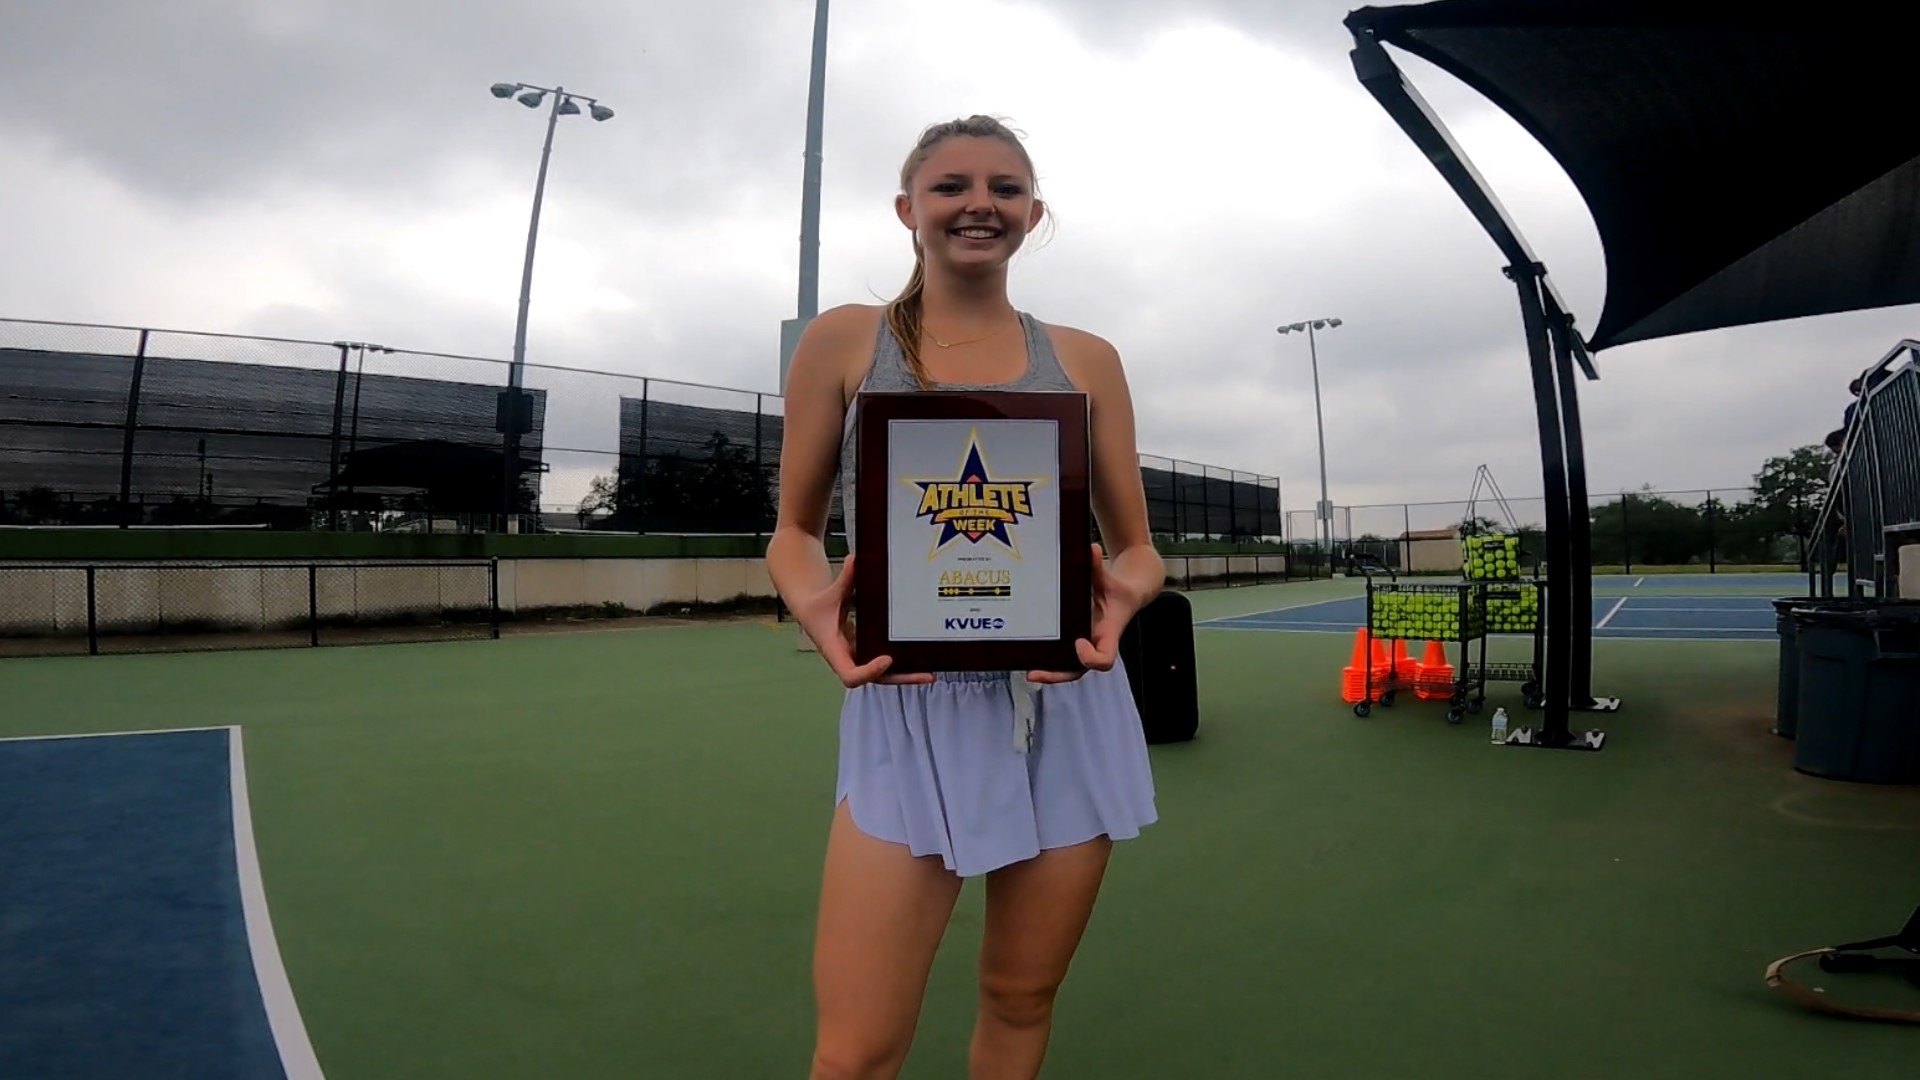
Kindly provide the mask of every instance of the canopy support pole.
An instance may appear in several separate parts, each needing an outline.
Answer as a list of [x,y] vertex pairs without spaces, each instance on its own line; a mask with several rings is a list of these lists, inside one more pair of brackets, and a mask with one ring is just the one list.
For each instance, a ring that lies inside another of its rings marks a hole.
[[1564,432],[1568,483],[1569,529],[1569,566],[1574,569],[1568,606],[1571,612],[1587,612],[1587,617],[1573,620],[1568,689],[1570,708],[1576,711],[1613,712],[1619,708],[1619,698],[1595,698],[1592,687],[1593,600],[1591,546],[1591,510],[1587,486],[1583,431],[1572,362],[1579,339],[1573,329],[1573,316],[1559,309],[1549,294],[1547,314],[1554,344],[1560,419]]
[[[1521,728],[1508,736],[1506,745],[1599,751],[1607,740],[1604,731],[1571,732],[1568,718],[1571,711],[1614,711],[1618,699],[1595,700],[1591,694],[1592,601],[1591,590],[1592,559],[1585,501],[1585,466],[1572,370],[1576,361],[1589,379],[1598,378],[1547,275],[1494,195],[1437,116],[1410,85],[1377,40],[1356,31],[1351,55],[1357,78],[1433,164],[1508,260],[1505,273],[1516,285],[1526,337],[1538,418],[1546,510],[1547,574],[1545,670],[1542,674],[1543,717],[1539,729]],[[1572,493],[1581,493],[1576,527]]]

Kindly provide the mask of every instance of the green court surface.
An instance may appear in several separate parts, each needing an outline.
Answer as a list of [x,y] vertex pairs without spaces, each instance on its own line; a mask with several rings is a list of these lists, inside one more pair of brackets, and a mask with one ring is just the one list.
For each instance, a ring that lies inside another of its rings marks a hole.
[[[1920,790],[1821,782],[1791,770],[1792,744],[1771,735],[1776,652],[1772,642],[1600,641],[1595,691],[1624,698],[1602,753],[1490,746],[1485,713],[1449,727],[1440,704],[1409,702],[1357,719],[1337,692],[1352,640],[1337,634],[1199,632],[1202,729],[1196,742],[1153,748],[1161,822],[1120,848],[1095,919],[1059,1005],[1049,1078],[1260,1078],[1912,1077],[1920,1056],[1913,1029],[1818,1017],[1764,988],[1768,961],[1817,946],[1893,933],[1920,902]],[[330,1077],[803,1077],[811,1041],[810,956],[813,907],[833,789],[838,685],[788,627],[742,623],[357,648],[0,661],[0,737],[234,725],[243,729],[255,842],[280,954],[319,1063]],[[982,900],[978,883],[965,895],[933,976],[909,1078],[963,1076]],[[1356,583],[1337,581],[1196,593],[1202,620],[1354,595]],[[1488,695],[1527,724],[1516,686],[1492,685]]]

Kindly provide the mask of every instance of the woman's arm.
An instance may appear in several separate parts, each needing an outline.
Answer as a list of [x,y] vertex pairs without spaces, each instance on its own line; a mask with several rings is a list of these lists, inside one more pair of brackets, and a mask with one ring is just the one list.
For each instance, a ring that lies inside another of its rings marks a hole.
[[767,567],[776,591],[837,676],[849,688],[868,682],[931,682],[930,674],[882,678],[892,659],[879,656],[864,666],[853,663],[849,616],[855,578],[850,555],[836,577],[825,555],[824,537],[833,486],[836,481],[846,407],[846,385],[854,360],[870,351],[876,324],[873,312],[854,305],[825,311],[811,321],[795,348],[789,367],[785,399],[777,520],[766,550]]
[[1098,554],[1088,553],[1095,561],[1093,577],[1096,608],[1090,648],[1082,650],[1082,662],[1094,670],[1110,669],[1117,655],[1119,638],[1134,615],[1165,587],[1165,564],[1152,542],[1138,458],[1133,405],[1123,366],[1116,349],[1101,337],[1068,328],[1058,328],[1059,352],[1070,379],[1089,396],[1092,462],[1091,503],[1110,565],[1102,566]]
[[1166,584],[1164,562],[1152,542],[1137,448],[1134,408],[1122,361],[1112,344],[1096,337],[1083,368],[1091,401],[1091,432],[1093,463],[1092,505],[1106,551],[1113,561],[1109,574],[1118,579],[1135,610],[1152,600]]
[[810,322],[797,343],[791,359],[784,397],[783,438],[779,463],[779,491],[776,523],[765,553],[773,586],[790,610],[832,585],[834,576],[825,554],[824,539],[832,489],[836,478],[846,403],[844,389],[847,349],[858,312],[844,307],[823,312]]

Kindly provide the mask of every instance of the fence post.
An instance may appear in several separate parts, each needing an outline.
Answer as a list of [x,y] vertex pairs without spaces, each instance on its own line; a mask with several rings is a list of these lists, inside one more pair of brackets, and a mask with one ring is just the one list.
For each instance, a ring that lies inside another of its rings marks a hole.
[[341,464],[341,432],[345,386],[347,375],[349,345],[339,342],[339,364],[336,377],[335,394],[330,444],[330,464],[328,494],[330,530],[339,531],[341,522],[339,479]]
[[1631,550],[1630,509],[1632,494],[1623,492],[1621,502],[1621,517],[1624,572],[1631,574],[1633,568]]
[[96,570],[94,566],[90,565],[85,568],[87,599],[87,618],[89,655],[98,655],[99,650],[98,641]]
[[1708,490],[1706,494],[1706,516],[1709,562],[1710,573],[1717,573],[1717,544],[1715,530],[1715,504],[1713,490]]
[[[762,488],[763,494],[767,489],[767,475],[764,461],[762,441],[763,437],[764,393],[755,393],[754,474],[756,481]],[[767,523],[764,513],[755,513],[754,532],[757,547],[764,536]]]
[[317,564],[309,563],[307,567],[308,575],[309,622],[310,636],[310,645],[317,648],[320,644],[317,608]]
[[501,631],[498,580],[499,556],[494,556],[489,561],[488,567],[489,579],[489,605],[491,638],[498,641]]
[[[649,470],[650,454],[648,443],[648,429],[650,394],[650,379],[643,377],[640,407],[639,440],[639,451],[636,476],[634,482],[634,511],[636,532],[647,534],[650,526],[647,497],[647,478]],[[616,484],[616,493],[620,485]]]
[[1803,572],[1810,569],[1810,551],[1808,543],[1808,533],[1809,527],[1806,523],[1804,512],[1805,508],[1799,495],[1796,493],[1790,497],[1793,506],[1794,530],[1800,565]]
[[1403,503],[1403,535],[1401,543],[1402,551],[1399,569],[1405,573],[1412,573],[1411,558],[1411,534],[1410,505]]
[[123,437],[120,486],[121,527],[125,528],[133,523],[134,511],[131,501],[131,472],[139,402],[145,359],[149,338],[149,330],[141,329],[139,335],[129,387]]
[[[1238,474],[1236,470],[1229,469],[1227,474],[1228,512],[1228,532],[1235,540],[1237,546],[1239,539],[1243,534],[1239,526],[1238,514],[1237,491],[1238,486],[1237,478]],[[1247,530],[1246,535],[1251,536],[1253,530]]]

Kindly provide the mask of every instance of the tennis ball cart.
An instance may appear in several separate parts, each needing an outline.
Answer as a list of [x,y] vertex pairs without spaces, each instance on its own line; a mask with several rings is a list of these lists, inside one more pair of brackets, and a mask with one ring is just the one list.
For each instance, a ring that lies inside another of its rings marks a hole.
[[[1466,714],[1483,712],[1488,682],[1519,682],[1525,708],[1538,710],[1544,706],[1541,674],[1544,663],[1544,593],[1536,565],[1532,577],[1522,578],[1518,536],[1482,533],[1463,540],[1462,581],[1378,581],[1367,572],[1367,634],[1369,642],[1420,641],[1438,645],[1443,654],[1452,646],[1458,646],[1458,664],[1444,663],[1437,678],[1425,659],[1413,665],[1411,685],[1421,699],[1445,698],[1447,723],[1458,725]],[[1356,716],[1369,716],[1373,701],[1385,708],[1394,707],[1398,691],[1405,688],[1397,660],[1390,657],[1387,671],[1381,673],[1371,661],[1364,664],[1363,692],[1353,707]],[[1524,662],[1490,660],[1487,647],[1492,636],[1531,636],[1531,660]]]

